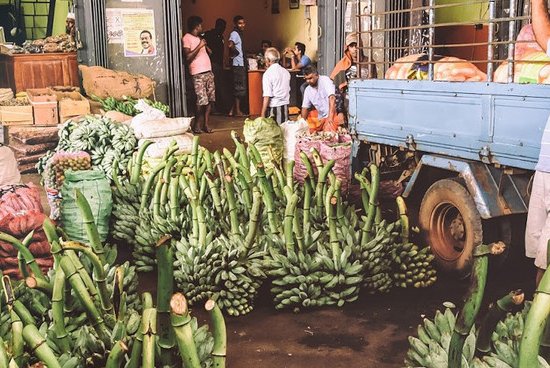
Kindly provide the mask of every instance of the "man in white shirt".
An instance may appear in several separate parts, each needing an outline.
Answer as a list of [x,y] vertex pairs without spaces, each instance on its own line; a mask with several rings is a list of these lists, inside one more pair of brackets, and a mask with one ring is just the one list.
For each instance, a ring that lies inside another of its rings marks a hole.
[[282,124],[288,120],[288,107],[290,100],[290,73],[279,64],[280,54],[278,50],[274,48],[268,48],[265,52],[264,56],[267,69],[262,78],[263,96],[263,104],[261,114],[264,117],[272,117],[276,120],[278,124]]
[[335,86],[331,79],[327,76],[319,76],[317,69],[311,65],[304,69],[304,78],[308,85],[304,92],[301,115],[303,119],[308,119],[309,111],[313,108],[317,109],[318,117],[321,126],[328,123],[332,124],[332,120],[334,119],[336,113],[335,98]]

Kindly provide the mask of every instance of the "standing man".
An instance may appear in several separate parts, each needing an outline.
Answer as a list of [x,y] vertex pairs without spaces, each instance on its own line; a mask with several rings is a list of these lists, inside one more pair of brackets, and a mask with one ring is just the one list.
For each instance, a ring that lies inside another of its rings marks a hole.
[[263,76],[262,82],[263,92],[263,103],[261,116],[266,117],[273,116],[279,125],[288,120],[288,107],[290,100],[290,73],[279,64],[280,54],[278,50],[274,48],[268,48],[265,52],[264,58],[267,69]]
[[232,60],[234,105],[229,113],[229,116],[244,116],[241,109],[241,99],[246,96],[247,88],[247,72],[246,63],[247,61],[244,54],[244,50],[242,38],[246,23],[243,16],[238,15],[233,18],[234,28],[230,35],[228,44],[229,48],[229,53]]
[[[541,142],[541,146],[538,163],[537,163],[529,205],[525,239],[526,256],[529,258],[534,258],[537,269],[536,283],[539,283],[547,266],[547,258],[548,242],[550,238],[550,119],[549,119],[544,130]],[[544,51],[549,55],[550,27],[550,19],[546,0],[532,0],[531,4],[533,28],[537,42]]]
[[225,43],[224,40],[224,34],[226,27],[226,22],[223,18],[218,18],[215,24],[215,28],[206,32],[205,36],[210,52],[210,59],[215,80],[216,90],[216,104],[215,108],[217,113],[226,113],[226,106],[225,101],[227,101],[224,97],[224,93],[223,72]]
[[[189,65],[189,69],[197,99],[196,102],[196,117],[192,125],[192,129],[195,134],[199,134],[203,132],[211,133],[213,131],[208,126],[211,107],[211,103],[215,102],[215,84],[210,61],[207,51],[207,43],[204,39],[199,37],[202,31],[202,19],[197,16],[190,16],[187,23],[188,31],[183,38],[183,44],[186,60]],[[202,126],[200,119],[202,114]]]
[[[319,76],[317,69],[311,65],[304,69],[304,74],[305,80],[308,85],[304,92],[301,114],[302,118],[306,119],[310,125],[310,130],[314,131],[321,130],[333,130],[332,128],[336,114],[335,97],[335,86],[331,79],[327,76]],[[307,118],[312,108],[317,109],[317,119]]]

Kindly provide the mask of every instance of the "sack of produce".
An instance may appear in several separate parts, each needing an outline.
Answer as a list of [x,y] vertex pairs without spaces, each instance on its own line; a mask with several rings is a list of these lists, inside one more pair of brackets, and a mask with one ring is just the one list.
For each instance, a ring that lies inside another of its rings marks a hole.
[[145,141],[152,141],[153,143],[146,149],[145,153],[145,157],[150,158],[157,159],[162,157],[170,146],[177,145],[178,149],[173,155],[178,155],[191,153],[192,149],[193,141],[193,136],[190,132],[185,134],[177,135],[169,137],[154,138],[148,139],[143,139],[138,142],[138,147],[141,147]]
[[29,210],[36,210],[43,213],[43,210],[40,199],[40,195],[38,187],[30,183],[27,185],[22,184],[5,186],[0,188],[0,219],[1,219],[9,214],[13,214],[19,212]]
[[444,57],[437,62],[434,66],[434,80],[441,81],[453,81],[462,82],[467,81],[472,82],[487,81],[487,76],[473,64],[465,60],[453,57]]
[[184,134],[189,131],[189,130],[193,117],[164,118],[159,120],[153,120],[137,122],[138,121],[133,120],[140,116],[138,114],[132,121],[130,125],[137,139],[145,139],[167,137]]
[[60,216],[63,227],[69,238],[81,242],[89,242],[86,233],[84,220],[76,203],[75,190],[77,189],[85,194],[98,229],[99,235],[102,242],[106,240],[109,229],[109,223],[112,207],[112,196],[110,182],[101,171],[92,170],[76,171],[69,170],[65,172],[65,180],[61,192],[62,199]]
[[283,132],[283,136],[284,148],[283,157],[285,161],[294,160],[295,148],[298,135],[307,131],[308,127],[308,123],[303,119],[299,119],[298,121],[288,121],[280,125]]
[[536,40],[532,24],[528,24],[521,28],[516,40],[515,51],[515,60],[523,60],[526,55],[533,52],[545,52],[539,45]]
[[103,99],[108,97],[112,97],[116,99],[123,99],[124,97],[139,98],[149,97],[153,95],[155,84],[152,79],[140,74],[131,74],[127,72],[120,71],[116,71],[97,66],[92,66],[78,65],[82,74],[83,86],[88,96],[96,96]]
[[[550,59],[543,51],[530,51],[523,55],[523,61],[519,61],[514,64],[514,83],[550,84]],[[503,62],[497,69],[494,74],[494,81],[498,83],[508,83],[508,62]]]
[[[313,157],[312,153],[315,148],[319,153],[321,143],[329,144],[332,143],[338,143],[338,134],[334,133],[324,132],[310,133],[306,131],[306,132],[298,136],[294,156],[295,161],[294,172],[294,177],[299,183],[303,183],[307,175],[307,170],[300,157],[302,152],[308,157],[309,161],[313,163]],[[316,167],[312,164],[314,172],[316,173]]]
[[339,178],[342,184],[341,188],[343,193],[347,193],[351,178],[351,161],[352,145],[350,140],[344,139],[348,141],[341,143],[332,143],[320,142],[320,155],[324,163],[330,160],[335,160],[335,163],[332,170],[338,180]]
[[141,98],[134,106],[134,107],[139,113],[135,115],[132,120],[132,124],[138,125],[145,122],[157,120],[161,120],[166,118],[166,114],[162,111],[150,105]]
[[245,119],[243,132],[246,142],[250,144],[254,144],[258,150],[260,154],[265,167],[268,171],[272,169],[275,163],[280,165],[282,161],[283,151],[283,134],[281,128],[274,119],[270,118],[259,117],[254,120],[249,119]]
[[402,80],[410,79],[409,74],[413,66],[418,59],[425,54],[413,54],[397,59],[395,62],[386,72],[385,79],[398,80],[404,79]]

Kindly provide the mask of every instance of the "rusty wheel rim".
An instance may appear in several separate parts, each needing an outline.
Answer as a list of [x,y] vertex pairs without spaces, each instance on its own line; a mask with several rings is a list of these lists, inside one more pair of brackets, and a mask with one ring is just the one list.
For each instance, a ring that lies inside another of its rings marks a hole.
[[429,236],[432,249],[439,257],[447,261],[456,261],[463,253],[467,238],[467,229],[462,216],[458,208],[448,201],[440,204],[433,210],[430,220]]

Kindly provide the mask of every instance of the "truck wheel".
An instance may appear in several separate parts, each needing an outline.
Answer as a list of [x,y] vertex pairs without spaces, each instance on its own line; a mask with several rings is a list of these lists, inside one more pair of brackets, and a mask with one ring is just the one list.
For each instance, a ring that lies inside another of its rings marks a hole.
[[421,203],[419,214],[419,223],[426,240],[434,255],[437,263],[441,269],[454,272],[461,276],[465,276],[470,272],[472,261],[472,253],[474,248],[481,243],[483,238],[482,221],[480,215],[470,194],[466,188],[457,181],[450,179],[444,179],[436,182],[428,189]]

